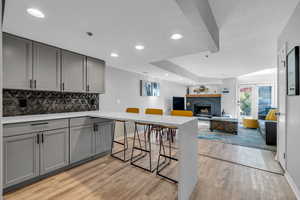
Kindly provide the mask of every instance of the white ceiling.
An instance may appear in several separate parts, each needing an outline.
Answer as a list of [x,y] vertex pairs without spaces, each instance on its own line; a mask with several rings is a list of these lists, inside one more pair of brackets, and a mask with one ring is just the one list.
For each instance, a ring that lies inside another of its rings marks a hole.
[[207,53],[199,53],[170,59],[170,61],[185,68],[190,71],[195,73],[199,76],[222,78],[234,77],[264,69],[276,67],[276,49],[277,39],[293,10],[296,6],[299,0],[225,0],[209,0],[218,25],[220,29],[220,51],[206,57]]
[[[147,72],[148,76],[189,84],[194,82],[147,63],[166,59],[201,77],[214,77],[218,78],[233,77],[263,69],[274,67],[276,63],[276,43],[277,37],[299,0],[268,0],[209,0],[213,12],[220,30],[220,52],[209,55],[206,59],[208,42],[205,34],[195,30],[193,26],[185,16],[174,0],[133,0],[129,1],[113,0],[91,0],[87,1],[77,0],[50,0],[46,1],[34,0],[7,0],[6,3],[3,30],[17,35],[106,60],[108,65],[126,70],[140,73]],[[38,19],[28,15],[25,10],[29,7],[39,8],[46,15],[45,19]],[[175,32],[182,33],[185,37],[179,41],[170,40],[169,36]],[[139,52],[133,48],[137,44],[145,44],[145,50]],[[119,54],[120,58],[113,58],[109,56],[112,51]],[[87,31],[93,32],[94,36],[89,38],[86,34]]]

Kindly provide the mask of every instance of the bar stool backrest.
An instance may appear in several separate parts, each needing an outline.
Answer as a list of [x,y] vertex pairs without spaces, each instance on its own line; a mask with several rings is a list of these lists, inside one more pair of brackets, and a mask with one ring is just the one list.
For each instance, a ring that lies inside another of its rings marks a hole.
[[192,117],[193,116],[193,112],[192,111],[180,110],[172,110],[171,113],[172,116],[179,116]]
[[162,109],[158,109],[148,108],[145,110],[145,114],[150,114],[159,115],[163,115],[163,110]]
[[128,113],[139,113],[139,108],[127,108],[126,111]]

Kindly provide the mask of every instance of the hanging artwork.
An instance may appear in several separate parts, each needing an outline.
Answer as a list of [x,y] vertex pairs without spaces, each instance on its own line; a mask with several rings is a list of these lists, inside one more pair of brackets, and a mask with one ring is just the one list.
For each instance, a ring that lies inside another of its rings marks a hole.
[[298,95],[299,95],[299,46],[297,46],[294,48],[288,53],[287,58],[286,69],[287,73],[287,95],[291,96]]
[[142,80],[140,82],[140,95],[143,96],[160,96],[160,84],[158,82],[154,82]]

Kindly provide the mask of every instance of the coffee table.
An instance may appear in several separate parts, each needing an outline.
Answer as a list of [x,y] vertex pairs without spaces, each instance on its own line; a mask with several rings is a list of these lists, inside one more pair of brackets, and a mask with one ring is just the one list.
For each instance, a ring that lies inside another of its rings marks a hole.
[[209,119],[210,123],[210,129],[211,131],[218,130],[223,131],[227,133],[236,134],[237,136],[238,132],[238,120],[236,118],[222,117],[213,117]]

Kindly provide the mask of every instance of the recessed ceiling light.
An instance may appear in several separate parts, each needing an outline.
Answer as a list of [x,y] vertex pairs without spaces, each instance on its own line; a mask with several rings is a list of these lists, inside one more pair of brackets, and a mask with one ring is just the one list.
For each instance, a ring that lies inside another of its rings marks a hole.
[[27,13],[35,17],[40,18],[44,18],[45,16],[40,10],[33,8],[28,8],[27,11]]
[[109,55],[112,57],[118,57],[120,56],[116,53],[113,52]]
[[168,72],[167,74],[166,72],[165,76],[169,76]]
[[145,47],[142,45],[137,45],[134,47],[138,50],[143,50]]
[[182,39],[183,37],[183,35],[176,33],[171,35],[171,39],[176,40]]

